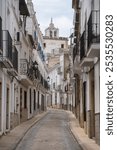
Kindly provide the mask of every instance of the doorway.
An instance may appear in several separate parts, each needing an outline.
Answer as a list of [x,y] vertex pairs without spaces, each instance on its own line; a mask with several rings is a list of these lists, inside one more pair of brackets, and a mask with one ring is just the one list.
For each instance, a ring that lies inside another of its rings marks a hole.
[[37,104],[37,108],[40,109],[39,106],[40,108],[39,104],[40,106],[39,101],[39,95],[40,95],[38,90],[38,97]]
[[42,93],[41,98],[41,110],[44,111],[44,95]]
[[36,91],[34,89],[34,112],[36,109]]
[[20,88],[20,119],[22,119],[22,88]]
[[10,129],[9,128],[9,88],[7,86],[6,97],[6,130]]
[[24,91],[24,109],[28,108],[27,107],[27,93],[28,92]]
[[91,117],[90,122],[91,134],[91,138],[95,137],[95,96],[94,91],[95,93],[94,89],[95,91],[94,82],[94,69],[92,69],[90,73],[90,105],[91,109],[90,107],[91,111]]

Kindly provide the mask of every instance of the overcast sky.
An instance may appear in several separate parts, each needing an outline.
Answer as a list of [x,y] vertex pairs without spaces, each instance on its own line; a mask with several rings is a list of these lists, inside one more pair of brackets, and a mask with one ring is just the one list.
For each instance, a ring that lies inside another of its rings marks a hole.
[[41,29],[41,32],[42,30],[43,34],[45,34],[44,30],[49,26],[51,18],[53,18],[53,22],[55,26],[55,27],[59,28],[59,36],[69,37],[70,33],[70,28],[72,28],[73,24],[73,13],[72,4],[72,0],[32,0],[34,5],[34,8],[36,12],[37,19],[40,25]]

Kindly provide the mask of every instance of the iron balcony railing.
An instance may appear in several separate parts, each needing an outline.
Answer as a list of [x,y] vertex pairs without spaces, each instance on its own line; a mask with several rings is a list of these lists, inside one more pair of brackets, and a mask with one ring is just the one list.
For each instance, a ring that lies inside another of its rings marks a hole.
[[88,49],[90,47],[92,43],[99,43],[100,41],[100,11],[98,10],[93,10],[90,15],[88,23]]
[[31,79],[32,81],[34,79],[33,74],[33,68],[31,67],[29,67],[29,61],[28,63],[27,59],[20,59],[20,73],[21,75],[25,75]]
[[30,16],[27,5],[25,1],[26,0],[19,0],[19,5],[20,15],[23,15]]
[[40,80],[40,71],[37,69],[35,69],[34,72],[34,78]]
[[3,37],[3,48],[4,52],[3,53],[3,57],[4,57],[8,58],[12,63],[12,39],[8,30],[4,30],[2,31]]
[[3,51],[2,37],[2,18],[0,16],[0,52]]
[[12,61],[14,69],[18,72],[18,52],[15,46],[14,45],[14,49],[12,55]]
[[82,59],[85,55],[85,31],[84,31],[80,39],[80,59]]
[[75,38],[74,41],[75,44],[73,48],[73,64],[76,56],[77,55],[79,54],[79,44],[77,40],[77,38]]

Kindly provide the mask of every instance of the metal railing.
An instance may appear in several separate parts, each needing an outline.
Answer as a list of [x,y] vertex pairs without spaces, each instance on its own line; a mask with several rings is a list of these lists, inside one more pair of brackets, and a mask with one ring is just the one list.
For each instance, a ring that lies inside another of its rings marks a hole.
[[15,46],[14,45],[14,50],[12,54],[12,61],[14,69],[18,72],[18,52]]
[[85,31],[84,31],[80,39],[80,59],[82,59],[85,55]]
[[100,11],[98,10],[92,10],[92,11],[89,18],[88,25],[88,49],[92,43],[99,43],[100,41]]
[[28,76],[32,81],[34,78],[33,74],[34,72],[32,67],[29,67],[29,61],[28,63],[27,59],[20,59],[20,73],[21,75],[25,75]]
[[3,50],[2,37],[2,18],[0,16],[0,51],[4,51]]
[[73,64],[76,56],[77,55],[79,54],[79,46],[77,42],[76,44],[73,48]]
[[8,30],[4,30],[2,31],[3,37],[3,51],[4,49],[3,57],[4,57],[8,58],[12,63],[12,39]]

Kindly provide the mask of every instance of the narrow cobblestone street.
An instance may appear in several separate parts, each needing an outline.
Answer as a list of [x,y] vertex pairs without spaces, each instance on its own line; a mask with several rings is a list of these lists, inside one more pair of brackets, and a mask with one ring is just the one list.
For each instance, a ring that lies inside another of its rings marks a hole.
[[59,110],[51,110],[44,118],[36,123],[27,133],[21,141],[17,147],[16,150],[45,150],[49,149],[54,150],[81,150],[81,148],[79,144],[76,141],[70,131],[69,126],[69,120],[68,115],[65,111]]

